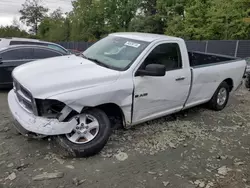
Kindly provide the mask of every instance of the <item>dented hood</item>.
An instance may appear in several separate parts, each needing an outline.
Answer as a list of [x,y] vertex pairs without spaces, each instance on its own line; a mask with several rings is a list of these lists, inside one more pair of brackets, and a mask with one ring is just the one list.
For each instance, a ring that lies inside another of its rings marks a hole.
[[32,93],[33,97],[42,99],[50,97],[54,95],[60,94],[65,92],[97,86],[101,84],[109,84],[117,80],[119,76],[119,71],[109,69],[96,64],[93,62],[83,58],[73,55],[65,56],[57,57],[35,61],[20,66],[14,69],[13,73],[13,77],[21,84]]

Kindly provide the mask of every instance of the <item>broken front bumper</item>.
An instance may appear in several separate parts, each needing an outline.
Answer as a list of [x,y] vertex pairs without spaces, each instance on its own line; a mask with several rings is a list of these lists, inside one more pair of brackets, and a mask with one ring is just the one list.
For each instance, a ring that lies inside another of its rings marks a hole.
[[23,109],[23,108],[19,103],[16,97],[14,90],[11,90],[8,95],[8,102],[9,108],[12,114],[12,115],[16,121],[14,126],[19,132],[23,134],[27,134],[28,132],[40,134],[45,135],[56,135],[67,134],[71,132],[77,123],[76,119],[74,117],[71,121],[67,122],[60,122],[56,119],[49,119],[42,117],[35,116],[34,114],[30,113]]

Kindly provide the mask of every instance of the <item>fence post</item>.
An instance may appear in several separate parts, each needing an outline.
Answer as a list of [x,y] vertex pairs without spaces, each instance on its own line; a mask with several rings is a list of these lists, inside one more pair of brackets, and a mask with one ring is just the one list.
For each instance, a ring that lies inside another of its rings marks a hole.
[[206,41],[205,53],[207,53],[208,45],[208,41]]
[[234,57],[237,57],[238,52],[239,40],[237,40],[236,44],[235,53]]

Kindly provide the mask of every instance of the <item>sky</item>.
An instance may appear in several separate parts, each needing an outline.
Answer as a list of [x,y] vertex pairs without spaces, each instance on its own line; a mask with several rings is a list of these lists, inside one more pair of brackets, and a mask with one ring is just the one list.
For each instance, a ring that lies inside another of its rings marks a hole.
[[[22,4],[26,1],[24,0],[0,0],[0,26],[3,25],[1,26],[11,25],[13,21],[14,18],[19,19],[20,15],[18,12],[22,7]],[[48,8],[49,8],[50,12],[60,7],[61,8],[63,12],[68,12],[72,10],[71,0],[42,0],[44,6]]]

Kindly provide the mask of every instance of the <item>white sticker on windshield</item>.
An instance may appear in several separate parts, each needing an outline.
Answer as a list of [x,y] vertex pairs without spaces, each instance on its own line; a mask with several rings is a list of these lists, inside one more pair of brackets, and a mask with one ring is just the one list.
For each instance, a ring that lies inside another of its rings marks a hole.
[[124,44],[124,45],[132,47],[137,48],[141,45],[140,44],[128,41]]

